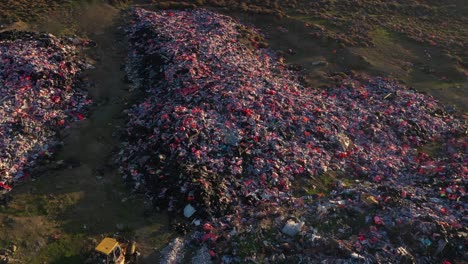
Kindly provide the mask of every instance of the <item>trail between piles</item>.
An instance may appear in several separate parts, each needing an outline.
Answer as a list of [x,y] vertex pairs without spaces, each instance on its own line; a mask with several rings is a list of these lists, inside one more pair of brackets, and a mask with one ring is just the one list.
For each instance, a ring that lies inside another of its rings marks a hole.
[[[16,187],[13,192],[14,199],[8,206],[0,209],[0,247],[14,242],[18,247],[18,252],[14,257],[21,263],[82,263],[84,255],[78,253],[89,246],[89,251],[103,235],[111,235],[119,231],[127,237],[134,237],[137,241],[144,258],[150,263],[154,261],[155,256],[146,256],[170,240],[166,215],[153,215],[144,217],[145,208],[143,200],[130,194],[111,162],[112,152],[119,143],[114,134],[123,123],[122,113],[132,96],[128,86],[123,80],[123,72],[121,68],[127,51],[118,30],[119,11],[107,5],[92,6],[81,14],[78,27],[98,45],[88,51],[88,56],[95,60],[95,68],[88,73],[86,83],[94,84],[89,90],[90,95],[96,105],[90,112],[89,118],[75,124],[64,132],[64,148],[57,153],[55,160],[51,161],[54,170],[48,169],[38,178]],[[54,33],[48,28],[38,28]],[[55,165],[64,162],[61,166]]]

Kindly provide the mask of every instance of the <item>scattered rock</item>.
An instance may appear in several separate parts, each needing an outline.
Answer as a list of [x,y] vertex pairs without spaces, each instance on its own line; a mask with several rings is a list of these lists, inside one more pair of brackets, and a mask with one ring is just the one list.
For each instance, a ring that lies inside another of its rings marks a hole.
[[283,233],[288,235],[292,237],[299,233],[303,227],[304,226],[304,222],[295,220],[289,219],[284,226],[282,230]]
[[161,259],[159,263],[164,264],[176,264],[183,263],[182,261],[184,260],[185,254],[185,250],[184,250],[186,242],[183,238],[175,238],[166,248],[162,250],[161,255]]
[[213,263],[211,259],[211,256],[209,250],[206,245],[203,245],[195,254],[191,261],[192,264],[209,264]]
[[328,66],[328,62],[326,61],[315,61],[310,64],[313,66]]

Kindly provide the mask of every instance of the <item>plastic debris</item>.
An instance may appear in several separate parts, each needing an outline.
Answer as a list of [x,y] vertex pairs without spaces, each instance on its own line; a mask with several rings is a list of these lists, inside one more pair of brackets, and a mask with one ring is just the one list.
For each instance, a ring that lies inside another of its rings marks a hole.
[[87,66],[77,55],[77,50],[74,45],[51,35],[26,32],[8,31],[0,33],[0,150],[0,180],[10,184],[15,180],[26,179],[31,176],[32,169],[42,160],[50,157],[59,145],[59,131],[68,126],[71,122],[84,119],[84,112],[90,103],[85,92],[79,88],[81,83],[80,74]]
[[183,260],[185,255],[185,251],[186,241],[182,238],[177,237],[173,240],[167,247],[162,250],[160,262],[158,263],[167,264],[173,264],[184,263],[182,262]]
[[[466,128],[462,121],[444,112],[444,108],[433,98],[410,89],[390,79],[350,76],[337,87],[318,89],[302,86],[299,72],[292,72],[271,50],[248,47],[240,41],[239,23],[229,17],[204,10],[152,12],[136,8],[133,13],[133,20],[127,29],[130,45],[127,72],[130,80],[147,94],[144,100],[127,111],[128,119],[121,151],[117,158],[121,173],[138,191],[149,192],[156,207],[166,206],[169,211],[186,214],[187,201],[197,209],[197,217],[205,222],[194,228],[202,229],[208,222],[213,228],[202,232],[196,241],[207,244],[224,261],[253,261],[255,252],[241,260],[238,256],[239,245],[252,240],[252,234],[259,238],[270,235],[272,242],[262,241],[261,248],[270,253],[263,261],[273,263],[284,261],[311,263],[315,261],[346,262],[354,251],[370,262],[398,262],[403,258],[397,249],[410,244],[407,254],[423,256],[427,262],[463,256],[465,245],[459,233],[466,227],[466,155],[468,143],[464,133]],[[294,183],[310,179],[327,179],[332,173],[351,182],[330,181],[329,192],[302,196],[296,196]],[[285,219],[292,214],[304,219],[305,225],[317,227],[317,233],[307,229],[295,234],[300,238],[291,243],[291,237],[281,234]],[[436,257],[437,243],[427,244],[435,235],[450,242],[451,253],[443,249]],[[422,151],[427,143],[440,144],[442,155],[434,156]],[[271,230],[280,231],[271,235]]]
[[184,215],[185,217],[190,218],[196,211],[196,209],[192,206],[189,204],[185,206],[184,211]]
[[211,253],[206,246],[207,245],[204,245],[198,250],[192,258],[191,263],[194,264],[209,264],[213,263],[211,259],[211,257],[212,257],[210,253]]
[[357,253],[353,252],[351,255],[352,258],[354,259],[365,260],[365,257],[362,256]]

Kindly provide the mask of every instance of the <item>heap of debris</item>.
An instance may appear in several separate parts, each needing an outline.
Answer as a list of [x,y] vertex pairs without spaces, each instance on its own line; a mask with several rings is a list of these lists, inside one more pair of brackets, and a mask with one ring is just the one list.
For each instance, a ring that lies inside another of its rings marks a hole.
[[[226,263],[261,259],[266,263],[286,261],[314,263],[319,260],[344,261],[351,259],[372,261],[387,260],[399,261],[415,259],[428,262],[447,258],[462,258],[465,251],[463,231],[466,227],[466,163],[467,139],[463,135],[465,128],[460,120],[445,113],[442,106],[433,98],[406,88],[394,81],[382,78],[350,78],[339,87],[320,90],[302,86],[297,72],[291,72],[269,49],[249,49],[240,40],[239,24],[232,18],[204,10],[150,12],[135,8],[133,21],[128,28],[130,50],[127,68],[130,79],[148,95],[142,102],[127,111],[129,120],[125,130],[124,141],[117,159],[125,179],[132,183],[136,191],[148,192],[157,206],[189,218],[198,229],[191,238],[206,245],[211,256],[221,258]],[[311,184],[302,186],[308,192],[299,196],[294,183],[326,178],[338,174],[328,187],[328,194],[314,193]],[[430,142],[442,143],[442,157],[427,154],[420,148]]]
[[27,32],[10,31],[0,33],[0,147],[0,181],[4,184],[11,183],[15,180],[29,178],[32,169],[39,160],[50,157],[56,148],[60,145],[58,135],[60,129],[68,127],[71,122],[84,119],[84,112],[90,103],[87,97],[87,93],[80,88],[80,73],[88,66],[77,55],[77,50],[71,40],[62,40],[51,35]]

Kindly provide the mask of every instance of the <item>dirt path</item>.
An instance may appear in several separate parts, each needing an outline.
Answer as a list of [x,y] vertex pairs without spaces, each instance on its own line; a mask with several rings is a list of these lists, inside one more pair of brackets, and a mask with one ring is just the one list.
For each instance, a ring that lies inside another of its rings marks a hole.
[[[16,187],[13,193],[14,200],[9,206],[0,209],[0,242],[4,245],[14,243],[18,246],[17,263],[81,263],[88,248],[93,246],[103,236],[120,232],[126,236],[136,238],[145,257],[169,240],[167,217],[163,215],[144,216],[145,205],[143,199],[130,195],[117,172],[110,162],[112,152],[118,145],[118,139],[113,136],[123,123],[122,114],[133,94],[129,92],[129,87],[123,81],[121,68],[126,52],[122,36],[117,27],[119,11],[108,5],[99,4],[87,7],[73,15],[77,16],[77,31],[97,42],[97,47],[90,50],[88,55],[95,60],[95,69],[89,72],[89,83],[95,84],[89,91],[92,98],[97,103],[89,118],[78,123],[64,132],[64,147],[57,155],[54,163],[58,164],[59,169],[48,171],[36,179]],[[62,28],[60,19],[52,16],[53,23],[38,24],[37,29],[55,33]]]

